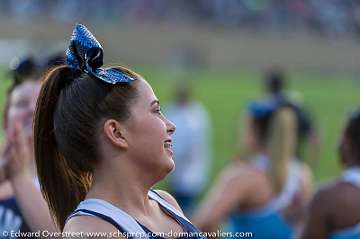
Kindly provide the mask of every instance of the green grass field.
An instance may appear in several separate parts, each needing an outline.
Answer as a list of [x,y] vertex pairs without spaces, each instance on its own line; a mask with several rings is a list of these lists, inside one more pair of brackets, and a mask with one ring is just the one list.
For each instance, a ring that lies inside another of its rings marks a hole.
[[[213,161],[212,180],[218,174],[220,170],[232,156],[236,149],[235,145],[236,129],[239,120],[244,113],[248,101],[261,96],[261,74],[248,72],[234,71],[219,71],[193,72],[186,74],[181,74],[174,72],[166,72],[162,70],[138,70],[152,85],[163,106],[170,100],[175,86],[179,81],[189,81],[194,87],[195,97],[205,105],[210,114],[213,128]],[[322,147],[319,161],[314,170],[315,180],[318,182],[332,178],[339,174],[340,170],[337,160],[336,146],[339,135],[347,112],[360,105],[360,81],[354,76],[325,76],[306,74],[291,74],[290,88],[297,91],[303,95],[306,108],[310,110],[322,133]],[[1,110],[3,110],[5,99],[5,93],[10,81],[5,79],[5,74],[0,74],[0,94]]]
[[[261,97],[262,93],[262,76],[260,73],[242,72],[196,72],[182,75],[160,72],[162,71],[140,71],[147,80],[150,81],[155,91],[163,105],[170,100],[175,84],[182,80],[190,80],[194,88],[195,97],[204,104],[208,110],[212,121],[213,131],[213,169],[212,179],[216,176],[219,171],[233,155],[236,149],[236,131],[240,118],[244,115],[247,103],[252,99]],[[341,170],[337,160],[337,142],[347,113],[356,107],[360,106],[360,81],[354,76],[323,76],[307,74],[290,74],[289,88],[298,92],[304,97],[304,105],[311,113],[321,132],[322,138],[322,143],[320,157],[314,169],[314,177],[317,182],[327,180],[338,175]]]

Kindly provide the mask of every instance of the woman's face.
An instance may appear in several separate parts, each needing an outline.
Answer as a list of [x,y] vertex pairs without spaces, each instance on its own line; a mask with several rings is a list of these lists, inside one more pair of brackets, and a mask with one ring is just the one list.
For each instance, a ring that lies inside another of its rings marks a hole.
[[9,135],[14,131],[16,122],[21,124],[22,128],[22,132],[25,133],[25,136],[30,137],[32,136],[32,129],[33,115],[35,110],[37,98],[39,94],[41,85],[39,81],[27,81],[14,88],[9,97],[9,102],[7,118],[7,126],[6,130]]
[[139,160],[141,165],[142,165],[148,170],[152,170],[164,173],[160,177],[165,177],[174,167],[174,162],[172,158],[173,154],[171,136],[175,130],[175,125],[165,118],[165,116],[161,113],[160,104],[151,87],[145,80],[140,79],[134,82],[138,92],[138,96],[130,108],[130,118],[125,122],[128,137],[129,151],[133,158]]

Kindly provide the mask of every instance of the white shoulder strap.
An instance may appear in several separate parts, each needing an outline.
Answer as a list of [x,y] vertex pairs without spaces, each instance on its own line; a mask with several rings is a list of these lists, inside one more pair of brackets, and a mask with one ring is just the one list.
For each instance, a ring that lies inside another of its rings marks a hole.
[[268,204],[268,206],[277,210],[279,210],[289,205],[289,204],[297,192],[299,191],[300,185],[301,179],[300,181],[301,175],[301,167],[297,162],[293,162],[290,167],[287,180],[285,185],[281,193],[274,199]]
[[110,218],[114,221],[123,229],[127,232],[131,234],[132,237],[138,237],[147,238],[147,235],[141,226],[137,223],[135,219],[125,212],[124,211],[105,201],[100,199],[86,199],[80,203],[76,210],[77,212],[69,217],[68,220],[72,217],[79,215],[97,216],[90,213],[80,211],[82,210],[94,212],[100,215]]
[[251,162],[258,170],[265,171],[265,172],[271,169],[271,164],[268,157],[264,154],[258,153],[260,154],[255,155],[252,161]]
[[[135,219],[125,212],[119,208],[106,201],[99,199],[86,199],[79,204],[77,208],[73,214],[69,216],[67,220],[75,216],[82,215],[93,216],[97,216],[86,211],[96,212],[94,213],[110,218],[115,222],[124,230],[129,233],[133,235],[137,235],[140,237],[148,236],[147,235],[141,226],[137,223]],[[155,192],[151,189],[148,194],[149,197],[154,200],[167,210],[189,222],[190,222],[181,212],[176,209],[170,204]]]
[[352,167],[344,171],[344,173],[342,175],[342,181],[347,182],[359,188],[360,188],[360,166],[355,166],[357,167]]
[[152,190],[150,190],[148,195],[149,195],[150,198],[156,201],[163,207],[169,211],[170,211],[179,217],[183,218],[184,219],[189,222],[190,222],[182,213],[165,200],[161,197],[155,192]]

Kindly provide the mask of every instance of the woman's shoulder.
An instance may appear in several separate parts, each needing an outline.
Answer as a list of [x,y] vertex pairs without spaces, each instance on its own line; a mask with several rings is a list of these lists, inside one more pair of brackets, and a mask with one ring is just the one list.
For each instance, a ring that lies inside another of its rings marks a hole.
[[[258,170],[251,162],[235,161],[224,167],[223,171],[219,175],[217,181],[217,186],[220,187],[226,188],[226,192],[228,190],[232,191],[234,187],[248,188],[252,188],[255,185],[262,185],[268,180],[266,174],[260,170]],[[231,185],[231,187],[228,186]]]
[[242,178],[247,178],[251,177],[252,179],[256,179],[257,177],[262,175],[264,176],[267,174],[262,170],[257,167],[256,166],[253,161],[241,161],[239,160],[232,163],[225,167],[223,173],[228,180],[231,181],[235,181]]
[[111,235],[116,235],[117,238],[121,238],[121,235],[117,235],[118,231],[114,226],[106,221],[93,216],[77,216],[70,219],[66,224],[63,230],[63,234],[64,234],[66,238],[73,238],[72,234],[73,235],[81,233],[81,237],[88,238],[92,237],[96,238],[100,238],[111,237]]
[[311,185],[313,180],[313,176],[312,171],[308,164],[302,162],[296,161],[295,163],[298,169],[299,169],[301,180],[302,178],[303,183],[307,186]]
[[345,182],[341,180],[335,180],[337,181],[332,181],[324,183],[321,184],[315,192],[312,199],[311,204],[316,207],[317,206],[321,208],[325,207],[328,211],[332,209],[336,209],[341,203],[340,202],[346,201],[350,199],[351,201],[355,196],[360,195],[360,194],[354,194],[351,185],[350,186]]
[[[330,200],[333,201],[343,201],[352,200],[357,197],[359,200],[360,198],[360,191],[358,187],[354,186],[350,183],[344,181],[340,179],[338,179],[338,180],[326,183],[327,184],[322,184],[316,192],[314,196],[315,197],[328,201]],[[349,196],[351,197],[346,197]]]
[[180,211],[183,215],[183,212],[181,208],[174,197],[169,193],[167,191],[161,190],[153,190],[168,203],[176,209]]

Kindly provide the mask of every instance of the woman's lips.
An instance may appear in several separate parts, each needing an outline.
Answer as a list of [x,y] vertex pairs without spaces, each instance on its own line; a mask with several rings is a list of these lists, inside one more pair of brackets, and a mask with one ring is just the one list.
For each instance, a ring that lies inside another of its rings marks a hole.
[[169,152],[171,156],[173,155],[172,146],[172,142],[169,138],[169,140],[166,140],[164,144],[164,148]]

